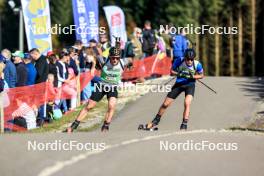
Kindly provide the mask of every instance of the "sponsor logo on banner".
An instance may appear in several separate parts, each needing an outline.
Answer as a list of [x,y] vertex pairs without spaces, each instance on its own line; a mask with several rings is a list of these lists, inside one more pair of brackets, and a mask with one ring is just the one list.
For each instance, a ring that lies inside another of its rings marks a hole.
[[88,40],[95,39],[97,42],[99,37],[98,35],[99,33],[99,29],[98,4],[98,0],[72,0],[72,4],[74,17],[74,22],[76,27],[75,36],[76,34],[76,39],[81,40],[86,47],[90,41]]
[[102,9],[104,9],[108,23],[110,31],[110,32],[112,47],[115,43],[114,35],[116,37],[120,37],[121,39],[121,46],[123,49],[126,41],[127,41],[127,37],[125,23],[125,17],[123,11],[119,7],[115,6],[106,6]]
[[120,13],[118,13],[111,16],[111,22],[113,27],[121,25],[121,17]]

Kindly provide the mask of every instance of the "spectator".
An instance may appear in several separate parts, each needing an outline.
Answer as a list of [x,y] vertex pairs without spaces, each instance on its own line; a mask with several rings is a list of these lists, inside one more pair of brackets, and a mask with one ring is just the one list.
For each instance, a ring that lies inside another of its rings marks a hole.
[[70,105],[69,111],[74,110],[75,107],[76,109],[77,103],[77,86],[76,77],[72,68],[68,68],[68,79],[67,83],[64,84],[63,88],[63,92],[71,96]]
[[[54,108],[56,105],[54,101],[50,100],[49,101],[46,106],[46,111],[48,122],[52,122],[54,118]],[[48,74],[48,77],[47,82],[49,83],[48,85],[49,93],[50,93],[56,96],[57,94],[57,89],[54,88],[54,83],[55,79],[54,78],[54,74]],[[52,53],[48,53],[48,55],[46,56],[51,57],[49,56],[54,55],[53,52]]]
[[164,40],[164,39],[159,32],[156,32],[157,46],[158,51],[160,51],[162,53],[166,53],[166,44]]
[[[85,57],[86,55],[84,62],[85,60],[84,64],[85,62],[85,69],[84,67],[83,71],[91,71],[91,72],[93,75],[95,71],[96,61],[96,56],[93,49],[90,47],[89,47],[85,49]],[[81,93],[81,98],[82,104],[86,103],[90,97],[92,92],[92,88],[91,83],[88,83],[85,87]]]
[[45,56],[41,55],[40,52],[37,48],[34,48],[29,51],[31,57],[35,62],[35,66],[37,73],[36,79],[35,83],[37,84],[39,83],[46,82],[49,70],[48,65],[48,63]]
[[5,77],[4,78],[6,82],[7,83],[9,88],[14,88],[16,86],[17,78],[16,68],[12,61],[11,60],[11,52],[7,49],[5,49],[1,51],[2,56],[4,57],[4,61],[6,66],[5,65],[4,73]]
[[69,51],[68,49],[70,56],[69,62],[68,65],[69,63],[69,68],[72,68],[74,72],[74,73],[76,77],[79,73],[79,69],[78,68],[79,62],[78,58],[79,58],[78,54],[78,50],[74,49],[76,48],[71,47],[70,49],[69,47]]
[[153,55],[155,46],[156,46],[156,42],[155,33],[151,26],[151,22],[150,21],[146,21],[144,25],[143,34],[143,39],[142,48],[144,53],[144,57],[147,57]]
[[[133,45],[133,49],[134,55],[135,53],[134,59],[138,59],[139,60],[143,59],[142,42],[142,30],[140,28],[136,27],[135,26],[134,30],[131,40],[131,41]],[[143,75],[137,79],[136,82],[140,82],[141,83],[145,82],[144,75]],[[140,70],[143,74],[145,71],[145,67],[143,61],[141,65],[140,63]]]
[[73,47],[77,49],[79,51],[81,51],[83,48],[83,44],[81,40],[76,40]]
[[68,74],[68,64],[67,64],[69,60],[69,53],[64,51],[62,51],[59,55],[59,61],[57,62],[58,76],[58,87],[61,87],[63,83],[67,82]]
[[78,40],[77,39],[72,47],[73,48],[76,50],[77,50],[78,56],[78,62],[79,68],[81,71],[84,67],[84,56],[85,58],[83,51],[85,47],[83,46],[82,41]]
[[123,50],[122,49],[121,57],[122,59],[126,58],[130,58],[129,59],[131,62],[133,57],[134,58],[135,55],[133,51],[133,45],[130,39],[128,37],[128,40],[125,44],[125,46]]
[[105,51],[110,49],[111,45],[109,42],[108,38],[106,34],[102,34],[101,36],[100,34],[100,40],[101,48],[102,52],[106,52]]
[[[57,93],[58,89],[55,89],[54,84],[55,78],[54,80],[54,75],[52,74],[48,74],[48,80],[47,78],[48,86],[48,90],[49,88],[48,92],[52,95],[57,96]],[[55,102],[53,101],[52,101],[53,103]]]
[[85,68],[84,72],[85,71],[93,71],[94,73],[96,62],[96,55],[93,49],[94,48],[89,47],[84,50],[85,56],[84,64]]
[[35,112],[32,107],[30,107],[27,103],[23,102],[20,98],[16,98],[16,102],[17,102],[18,109],[16,109],[12,114],[13,119],[14,117],[14,124],[15,124],[21,127],[28,129],[28,130],[36,128],[36,116]]
[[95,52],[96,56],[102,55],[102,51],[100,47],[98,47],[97,42],[95,39],[91,39],[89,42],[89,47],[93,48],[94,52]]
[[173,63],[176,59],[180,59],[184,57],[185,50],[189,47],[188,46],[186,36],[185,30],[181,29],[180,34],[173,36],[172,39],[173,55]]
[[[164,40],[166,48],[166,53],[167,57],[173,58],[172,57],[172,50],[171,41],[172,37],[169,33],[169,29],[166,29],[165,31],[161,33],[161,36]],[[169,25],[172,26],[172,24]]]
[[0,57],[0,93],[4,91],[5,86],[4,77],[4,71],[3,73],[5,66],[4,62],[4,58],[1,54]]
[[143,58],[142,43],[142,30],[139,28],[135,27],[134,30],[133,34],[131,38],[131,41],[133,45],[133,53],[135,54],[134,58],[136,59],[140,59],[139,60]]
[[99,45],[98,45],[96,40],[92,39],[89,41],[89,47],[92,48],[96,58],[96,63],[97,63],[96,67],[99,68],[101,68],[103,62],[104,63],[106,59],[106,58],[103,57],[103,54],[101,49]]
[[[48,63],[45,56],[41,55],[39,50],[36,48],[34,48],[29,51],[30,56],[35,62],[35,67],[37,72],[35,84],[36,82],[36,84],[46,82],[48,74],[49,69],[48,67]],[[39,126],[42,126],[47,117],[47,115],[45,111],[45,108],[46,104],[40,106],[38,116],[39,117],[38,122]]]
[[4,89],[8,89],[8,86],[5,80],[4,79],[4,71],[5,67],[4,60],[5,59],[1,54],[0,57],[0,94],[1,92],[0,101],[1,101],[4,108],[8,107],[10,104],[10,95],[8,95],[6,90]]
[[16,87],[26,86],[28,76],[28,72],[26,67],[22,59],[24,58],[24,53],[20,51],[16,51],[15,53],[12,53],[13,59],[16,67],[17,79]]
[[[68,79],[68,64],[67,64],[69,61],[69,53],[66,51],[62,51],[59,55],[59,61],[57,62],[58,72],[58,87],[62,87],[63,83],[67,83],[69,82]],[[65,114],[68,110],[67,104],[65,99],[63,100],[61,100],[59,104],[62,106],[62,109]]]
[[24,58],[24,62],[26,65],[27,70],[28,72],[27,81],[26,85],[34,85],[35,83],[37,73],[36,69],[33,64],[29,54],[27,53],[25,53],[24,56],[25,56]]
[[51,53],[46,56],[48,56],[49,66],[49,74],[52,74],[53,76],[54,81],[53,82],[54,87],[58,87],[58,75],[57,60],[58,60],[56,55],[53,53]]

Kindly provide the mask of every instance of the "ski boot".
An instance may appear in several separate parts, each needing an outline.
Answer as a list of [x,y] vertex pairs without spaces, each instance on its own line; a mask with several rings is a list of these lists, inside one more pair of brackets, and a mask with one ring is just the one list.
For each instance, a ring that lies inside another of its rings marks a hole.
[[181,127],[180,125],[180,130],[187,130],[187,126],[188,120],[186,119],[185,118],[182,122]]
[[101,128],[101,132],[105,132],[109,131],[109,127],[110,123],[106,122],[105,120],[104,123]]
[[63,131],[63,132],[67,133],[71,133],[75,130],[76,130],[80,123],[80,121],[76,120],[75,120],[70,127]]

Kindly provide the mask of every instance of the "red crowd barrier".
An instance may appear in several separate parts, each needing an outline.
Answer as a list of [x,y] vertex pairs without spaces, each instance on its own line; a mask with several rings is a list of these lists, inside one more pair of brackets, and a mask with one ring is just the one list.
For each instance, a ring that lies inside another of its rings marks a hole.
[[[3,99],[5,105],[4,112],[4,119],[5,125],[4,123],[5,128],[11,128],[14,130],[21,131],[26,130],[22,128],[11,124],[9,121],[13,119],[12,114],[18,107],[17,99],[25,103],[29,106],[36,109],[45,103],[57,100],[64,99],[71,99],[72,95],[69,90],[73,90],[77,91],[76,87],[69,87],[69,85],[65,84],[60,88],[54,88],[52,84],[48,82],[42,83],[30,86],[21,87],[8,89],[5,93],[6,94]],[[142,77],[148,77],[154,74],[166,75],[170,74],[171,63],[171,59],[167,57],[162,57],[159,55],[155,55],[141,60],[135,60],[133,63],[133,68],[130,70],[125,70],[123,74],[123,79],[130,79]],[[80,73],[80,90],[83,90],[86,85],[91,81],[93,77],[90,72]],[[96,75],[100,74],[98,71]],[[77,80],[76,83],[77,86]]]
[[170,74],[171,64],[171,59],[167,57],[162,57],[162,55],[153,55],[153,56],[146,58],[143,60],[135,60],[133,63],[133,68],[130,70],[126,70],[123,74],[123,79],[130,79],[142,77],[148,77],[152,75],[153,74],[168,75]]

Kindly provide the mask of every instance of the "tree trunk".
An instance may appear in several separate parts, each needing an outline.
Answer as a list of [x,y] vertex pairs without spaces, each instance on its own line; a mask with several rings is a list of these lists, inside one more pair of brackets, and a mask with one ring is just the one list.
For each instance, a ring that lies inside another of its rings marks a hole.
[[201,55],[202,53],[202,58],[204,70],[204,74],[207,75],[208,75],[208,56],[206,52],[207,50],[206,51],[207,46],[206,43],[207,37],[205,36],[203,36],[202,41],[202,51]]
[[196,37],[195,41],[196,39],[196,53],[197,59],[200,59],[200,50],[199,52],[200,46],[200,37],[199,39],[200,35],[197,34]]
[[239,7],[238,14],[238,27],[239,31],[238,40],[238,72],[239,76],[243,76],[243,24],[242,15],[242,11],[241,7]]
[[252,76],[255,76],[256,63],[255,58],[256,60],[256,53],[255,55],[256,47],[256,0],[251,0],[251,8],[252,16],[251,14],[252,20],[251,19],[252,25],[252,29],[251,27],[252,33],[252,42],[251,40],[252,44]]
[[215,76],[220,76],[220,47],[219,49],[220,45],[220,38],[219,34],[215,34]]
[[[229,54],[230,60],[230,75],[233,76],[234,76],[234,39],[232,34],[230,35],[229,36],[229,46],[230,50]],[[231,10],[230,19],[229,17],[230,23],[230,27],[234,26],[233,25],[233,13]]]

